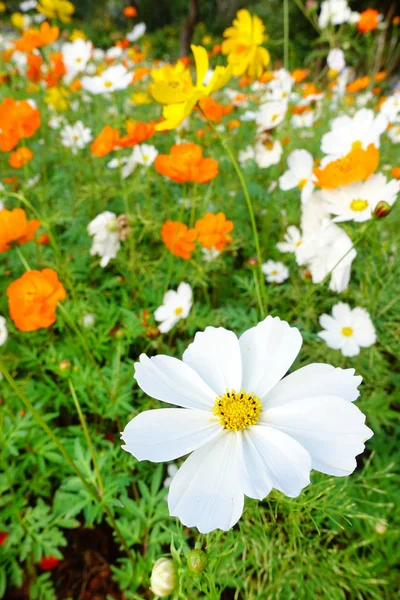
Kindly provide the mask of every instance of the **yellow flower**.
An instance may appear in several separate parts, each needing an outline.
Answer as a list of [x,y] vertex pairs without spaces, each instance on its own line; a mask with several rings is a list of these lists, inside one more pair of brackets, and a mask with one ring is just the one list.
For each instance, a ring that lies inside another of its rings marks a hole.
[[[180,78],[176,77],[177,72],[173,70],[164,71],[164,75],[157,80],[158,76],[152,71],[151,75],[155,81],[151,87],[153,98],[158,102],[166,105],[163,110],[164,121],[156,125],[155,129],[159,131],[175,129],[188,117],[196,105],[198,101],[224,86],[231,77],[231,67],[216,67],[208,84],[204,86],[204,80],[208,71],[209,63],[207,52],[203,47],[191,45],[191,49],[194,55],[196,67],[196,81],[195,86],[190,76],[183,70]],[[174,69],[182,69],[177,65]]]
[[205,35],[202,39],[202,44],[206,46],[211,44],[212,43],[212,39],[210,35]]
[[222,44],[222,53],[228,55],[228,64],[232,65],[234,75],[241,75],[245,73],[252,77],[260,77],[264,69],[270,62],[270,56],[268,51],[261,46],[266,39],[264,35],[265,28],[260,18],[255,15],[252,16],[245,8],[238,11],[232,26],[226,29],[223,34],[226,39]]
[[72,42],[78,39],[82,39],[86,41],[87,37],[84,31],[77,29],[73,29],[72,33],[71,33],[69,38]]
[[130,97],[130,100],[132,103],[137,105],[150,104],[152,101],[151,97],[145,92],[135,92],[137,93],[133,93]]
[[6,10],[6,6],[5,2],[0,2],[0,13],[4,13]]
[[68,103],[67,96],[68,98],[68,93],[65,89],[61,88],[54,87],[47,90],[46,94],[45,99],[46,104],[50,105],[56,112],[65,112],[68,108]]
[[71,22],[71,15],[74,13],[75,9],[74,5],[68,0],[40,0],[40,4],[37,6],[37,10],[44,15],[49,19],[53,18],[57,18],[64,23],[68,23]]
[[18,12],[16,12],[12,14],[10,19],[13,26],[18,29],[24,29],[26,21],[25,17],[22,13]]

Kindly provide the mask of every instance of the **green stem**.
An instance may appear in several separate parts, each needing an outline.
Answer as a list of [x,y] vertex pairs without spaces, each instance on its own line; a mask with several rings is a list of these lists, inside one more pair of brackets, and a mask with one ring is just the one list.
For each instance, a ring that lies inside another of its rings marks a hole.
[[286,70],[289,70],[289,0],[284,0],[283,7],[283,15],[284,37],[284,66]]
[[104,488],[100,471],[98,465],[96,455],[89,431],[87,425],[86,421],[81,409],[80,404],[71,380],[68,380],[69,386],[79,417],[82,426],[88,445],[91,455],[93,464],[97,479],[99,490],[99,494],[102,498],[104,495]]
[[0,370],[10,385],[25,407],[33,416],[35,420],[40,426],[45,431],[67,463],[72,470],[80,480],[85,488],[95,501],[104,511],[122,546],[134,565],[136,561],[135,557],[122,534],[109,507],[102,504],[102,500],[97,492],[87,481],[84,475],[83,475],[49,426],[39,413],[34,407],[15,382],[1,359],[0,362]]
[[239,165],[233,153],[227,144],[225,140],[220,134],[213,124],[202,111],[209,124],[213,130],[227,154],[238,176],[246,201],[250,218],[252,229],[258,264],[259,278],[258,284],[260,287],[261,293],[260,295],[259,306],[261,317],[264,318],[268,311],[266,293],[264,282],[264,276],[261,269],[262,261],[259,239],[253,207],[246,183]]
[[19,247],[17,246],[16,245],[15,249],[18,256],[26,271],[30,271],[31,270],[29,265],[23,255]]

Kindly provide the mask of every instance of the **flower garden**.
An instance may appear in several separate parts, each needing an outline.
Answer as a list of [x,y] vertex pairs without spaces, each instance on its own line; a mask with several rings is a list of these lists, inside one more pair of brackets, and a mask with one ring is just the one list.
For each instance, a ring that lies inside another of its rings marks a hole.
[[[277,34],[259,3],[236,8],[230,25],[210,33],[197,17],[188,54],[160,51],[161,30],[149,30],[141,15],[141,3],[121,3],[111,33],[93,29],[70,0],[28,0],[21,3],[0,2],[0,597],[9,600],[136,600],[156,598],[226,600],[393,600],[398,597],[398,414],[399,302],[400,82],[400,16],[394,4],[356,7],[346,0],[284,0],[276,5],[283,28]],[[294,50],[297,21],[311,32],[301,59]],[[200,3],[188,0],[189,19]]]

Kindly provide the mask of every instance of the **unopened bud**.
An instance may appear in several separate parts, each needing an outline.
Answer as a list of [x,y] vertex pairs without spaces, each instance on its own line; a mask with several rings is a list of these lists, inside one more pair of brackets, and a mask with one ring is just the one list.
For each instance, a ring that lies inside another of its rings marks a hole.
[[121,241],[125,241],[128,237],[130,231],[129,220],[127,216],[122,214],[117,217],[117,229],[119,238]]
[[199,574],[203,572],[207,564],[207,558],[206,554],[202,551],[198,549],[193,549],[195,550],[190,550],[187,558],[187,562],[189,570],[194,573]]
[[173,591],[177,582],[176,570],[173,562],[171,559],[163,558],[158,559],[153,568],[151,576],[151,590],[156,596],[160,596],[162,598],[170,595]]
[[71,362],[68,360],[62,360],[59,364],[60,371],[61,370],[66,370],[70,369],[71,365]]
[[378,534],[382,535],[383,534],[387,531],[387,522],[384,520],[379,520],[375,525],[375,530]]
[[380,201],[376,206],[373,214],[375,218],[383,218],[385,217],[391,212],[392,208],[386,201]]
[[248,259],[248,264],[251,266],[256,266],[258,263],[258,261],[256,257],[252,257]]

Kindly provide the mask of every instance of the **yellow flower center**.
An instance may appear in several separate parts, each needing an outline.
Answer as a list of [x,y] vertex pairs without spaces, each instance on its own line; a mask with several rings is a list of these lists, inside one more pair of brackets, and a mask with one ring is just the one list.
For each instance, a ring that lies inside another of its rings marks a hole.
[[302,244],[302,240],[299,240],[295,243],[296,247],[298,247]]
[[183,308],[181,307],[177,307],[175,310],[175,315],[178,316],[183,312]]
[[350,327],[343,327],[341,331],[341,332],[344,336],[349,337],[353,335],[353,329]]
[[256,395],[247,393],[243,390],[238,393],[234,390],[226,392],[223,396],[217,397],[213,409],[213,413],[219,417],[221,425],[226,429],[230,431],[239,431],[256,424],[259,420],[261,414],[262,406],[260,400]]
[[364,211],[368,206],[368,201],[366,200],[358,199],[354,199],[350,204],[350,209],[354,211],[359,212]]
[[277,275],[277,273],[278,273],[276,269],[274,269],[271,271],[271,275]]
[[82,62],[82,58],[78,57],[77,59],[76,57],[76,63],[81,63]]
[[352,146],[352,150],[362,149],[362,142],[358,140],[358,141],[353,142]]
[[306,184],[307,183],[307,179],[305,178],[303,179],[301,179],[298,184],[299,189],[302,190]]
[[271,117],[271,121],[273,122],[279,118],[279,114],[273,114]]
[[112,85],[113,85],[111,81],[105,81],[104,84],[105,87],[108,88],[112,87]]

